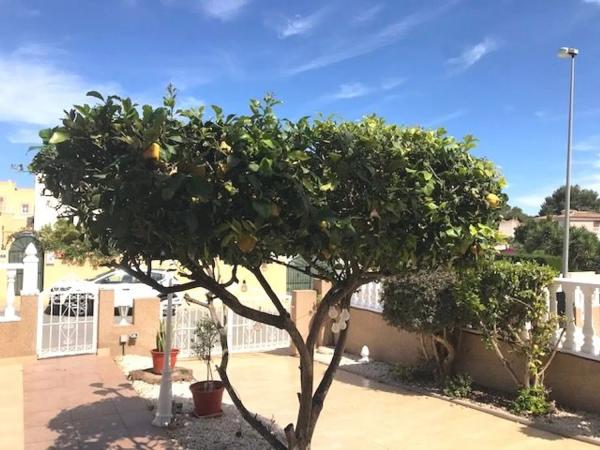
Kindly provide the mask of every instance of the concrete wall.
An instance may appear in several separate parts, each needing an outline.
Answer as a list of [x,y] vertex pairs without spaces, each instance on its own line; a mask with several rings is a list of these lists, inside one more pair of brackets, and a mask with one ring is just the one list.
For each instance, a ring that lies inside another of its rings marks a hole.
[[37,296],[21,296],[21,303],[20,314],[21,320],[12,322],[0,322],[0,358],[4,358],[28,356],[34,356],[36,352],[37,308]]
[[[119,325],[115,323],[114,310],[114,292],[109,290],[100,290],[99,297],[98,340],[98,350],[107,349],[112,356],[121,355],[124,350],[125,354],[133,354],[149,356],[151,350],[155,348],[155,337],[159,327],[160,319],[160,307],[158,298],[134,299],[133,316],[133,324]],[[120,336],[125,335],[129,336],[133,333],[138,333],[138,338],[134,340],[129,339],[124,348],[120,342]]]
[[397,362],[408,365],[417,363],[419,356],[419,343],[416,335],[388,325],[383,319],[381,314],[351,307],[350,325],[346,348],[349,353],[359,354],[364,344],[369,348],[371,358],[382,361]]
[[[348,353],[359,354],[363,345],[368,345],[372,359],[407,365],[417,364],[419,357],[419,342],[415,334],[402,331],[387,325],[380,314],[368,311],[352,308],[351,313],[351,323],[347,349]],[[600,411],[600,361],[593,360],[565,353],[558,352],[547,374],[546,384],[551,390],[551,396],[561,404],[574,408],[596,412]],[[456,361],[456,371],[469,374],[477,384],[507,392],[515,392],[516,386],[491,349],[486,348],[479,334],[465,331]],[[524,363],[513,356],[508,358],[517,372],[524,370]],[[510,356],[506,350],[505,355]]]

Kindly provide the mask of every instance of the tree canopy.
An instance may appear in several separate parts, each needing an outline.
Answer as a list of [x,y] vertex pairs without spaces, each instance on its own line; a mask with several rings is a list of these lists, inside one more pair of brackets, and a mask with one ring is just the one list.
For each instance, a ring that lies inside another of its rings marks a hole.
[[[561,257],[564,237],[562,226],[555,220],[547,218],[526,221],[515,229],[514,241],[526,252],[533,254],[543,254]],[[600,269],[600,241],[595,234],[582,227],[570,227],[570,240],[569,263],[570,270],[577,271],[596,270]]]
[[[77,218],[77,224],[90,246],[108,256],[117,255],[114,262],[163,293],[202,286],[239,315],[287,330],[300,356],[300,385],[298,422],[285,428],[288,448],[307,448],[344,347],[348,329],[341,330],[331,365],[317,386],[313,386],[313,354],[318,333],[331,307],[349,308],[351,294],[362,284],[403,270],[466,262],[495,245],[499,205],[507,199],[501,191],[503,181],[492,164],[469,153],[476,141],[468,135],[460,142],[441,130],[399,127],[372,115],[355,122],[302,118],[295,121],[278,119],[273,111],[277,101],[268,95],[261,101],[251,100],[249,115],[225,114],[219,106],[212,106],[212,115],[207,117],[202,108],[175,109],[175,91],[170,88],[162,107],[138,106],[127,98],[88,93],[100,101],[94,105],[79,105],[68,111],[60,126],[40,132],[44,144],[34,158],[30,168],[41,176],[47,190],[59,200],[66,213]],[[312,276],[332,281],[334,287],[322,298],[314,314],[307,338],[303,338],[262,272],[261,265],[268,262],[286,264],[280,257],[302,255]],[[254,275],[277,310],[277,315],[243,305],[227,287],[236,282],[236,267],[243,266]],[[223,357],[217,370],[229,393],[244,418],[276,448],[287,447],[254,415],[246,409],[227,377],[227,342],[222,336]],[[147,275],[153,260],[176,260],[189,283],[171,287],[160,286]],[[222,281],[216,268],[218,260],[233,266],[231,279]]]
[[[600,211],[600,200],[599,195],[595,190],[581,188],[578,184],[571,187],[570,195],[571,197],[570,205],[571,209],[582,211]],[[539,214],[541,216],[561,214],[565,208],[565,186],[563,185],[554,191],[550,196],[546,197],[540,209]]]

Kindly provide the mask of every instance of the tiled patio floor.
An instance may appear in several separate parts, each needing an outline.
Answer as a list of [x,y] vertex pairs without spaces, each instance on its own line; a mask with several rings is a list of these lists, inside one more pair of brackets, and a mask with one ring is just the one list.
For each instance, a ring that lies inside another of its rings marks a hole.
[[[22,414],[19,407],[0,409],[0,418],[14,410],[14,427],[24,420],[24,433],[12,429],[13,441],[0,441],[0,448],[10,450],[21,448],[18,433],[24,434],[24,449],[134,449],[157,450],[169,449],[168,440],[160,430],[151,426],[152,413],[135,393],[112,359],[105,356],[80,356],[23,363],[22,386],[17,386],[22,379],[14,373],[16,366],[0,371],[0,378],[8,376],[15,382],[11,385],[2,384],[1,399],[17,401],[22,388]],[[472,450],[487,449],[541,450],[551,449],[578,450],[590,449],[594,446],[529,427],[444,401],[376,383],[346,372],[339,372],[333,385],[315,434],[313,448],[332,450],[430,449],[434,450],[449,449]],[[290,357],[270,354],[233,355],[230,364],[230,374],[242,398],[251,409],[267,418],[274,417],[281,427],[295,419],[298,360]],[[202,376],[203,370],[198,361],[181,361],[179,365],[192,367]],[[316,372],[320,377],[325,367],[317,363]]]
[[153,415],[148,409],[144,400],[140,399],[112,359],[107,356],[86,355],[34,361],[23,365],[24,438],[26,450],[49,449],[136,449],[161,450],[170,448],[162,431],[150,425]]
[[[513,450],[591,450],[598,447],[533,428],[442,400],[378,383],[344,371],[338,371],[316,428],[313,444],[314,450]],[[298,387],[298,358],[263,353],[248,355],[235,354],[231,356],[229,367],[230,377],[243,401],[250,409],[266,418],[275,417],[279,426],[284,427],[296,418],[298,402],[296,395]],[[178,365],[191,367],[199,378],[204,376],[204,368],[199,361],[181,361]],[[316,376],[321,377],[325,369],[324,365],[316,363],[315,368]]]

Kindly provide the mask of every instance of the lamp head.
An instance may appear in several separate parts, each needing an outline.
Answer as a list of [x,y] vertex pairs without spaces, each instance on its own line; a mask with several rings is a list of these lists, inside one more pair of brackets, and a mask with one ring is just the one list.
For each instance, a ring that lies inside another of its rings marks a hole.
[[558,53],[558,57],[563,58],[569,58],[569,57],[573,58],[579,54],[579,50],[575,48],[565,47],[561,47],[563,48],[560,48]]

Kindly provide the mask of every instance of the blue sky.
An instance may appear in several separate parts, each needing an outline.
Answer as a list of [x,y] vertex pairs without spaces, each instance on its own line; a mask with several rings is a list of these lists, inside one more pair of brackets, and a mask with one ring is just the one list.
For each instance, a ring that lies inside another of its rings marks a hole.
[[574,182],[600,191],[600,0],[416,0],[374,1],[340,0],[323,2],[267,0],[56,0],[50,1],[0,0],[0,179],[12,179],[24,186],[33,184],[30,176],[11,170],[11,164],[27,163],[31,157],[27,147],[36,142],[37,129],[57,124],[63,109],[83,100],[84,93],[91,89],[131,96],[136,102],[158,103],[169,81],[178,86],[182,104],[219,103],[229,112],[245,112],[248,99],[271,91],[284,102],[278,115],[293,118],[322,112],[353,120],[370,113],[377,113],[394,123],[432,127],[444,126],[453,135],[473,134],[481,140],[475,153],[493,160],[506,176],[511,203],[535,213],[544,197],[564,181],[568,74],[568,62],[554,56],[560,46],[576,46],[582,51],[577,60],[575,127]]

